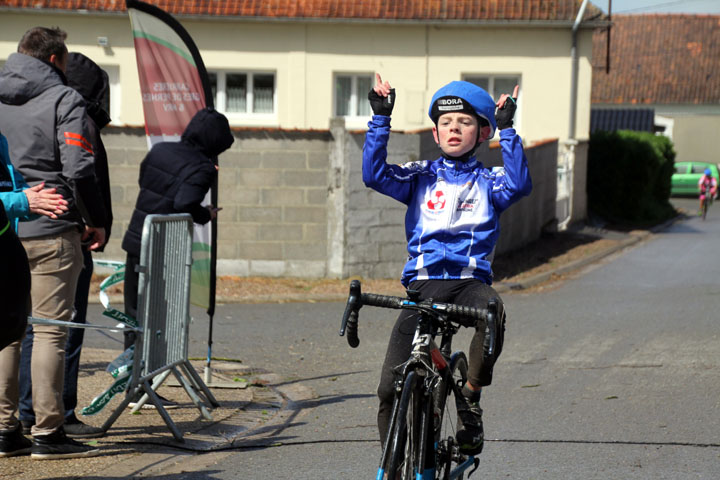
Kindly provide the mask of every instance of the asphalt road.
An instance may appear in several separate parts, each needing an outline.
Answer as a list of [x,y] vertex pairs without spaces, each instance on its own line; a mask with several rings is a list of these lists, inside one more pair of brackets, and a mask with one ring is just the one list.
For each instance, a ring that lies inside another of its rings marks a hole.
[[[509,318],[504,351],[496,368],[494,384],[482,393],[487,441],[479,472],[471,478],[554,479],[720,479],[720,262],[716,261],[720,226],[720,203],[711,208],[707,221],[695,217],[679,222],[637,246],[608,258],[565,281],[536,293],[511,293],[503,295]],[[375,423],[377,377],[394,313],[368,307],[361,311],[361,346],[352,350],[337,334],[343,305],[339,303],[294,304],[219,305],[214,326],[214,356],[242,359],[244,363],[277,372],[284,378],[281,388],[300,386],[314,393],[310,399],[298,402],[288,424],[265,438],[233,451],[179,458],[175,466],[152,472],[153,478],[180,479],[307,479],[374,478],[379,449]],[[200,311],[192,328],[191,356],[206,356],[207,322]],[[89,331],[85,345],[100,346],[111,341]],[[470,337],[467,331],[454,343],[459,347],[468,346]],[[696,200],[677,200],[693,212]]]

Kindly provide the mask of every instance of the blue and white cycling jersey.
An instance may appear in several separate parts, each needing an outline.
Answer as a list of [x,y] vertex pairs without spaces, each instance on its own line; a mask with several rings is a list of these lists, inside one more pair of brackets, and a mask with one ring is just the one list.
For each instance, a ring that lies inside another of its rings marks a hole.
[[369,123],[363,153],[363,180],[367,186],[408,205],[405,224],[409,258],[404,268],[401,282],[407,287],[413,280],[476,278],[488,284],[492,284],[492,272],[489,257],[493,251],[499,234],[499,214],[517,200],[531,192],[532,185],[521,140],[513,128],[500,130],[500,139],[504,168],[492,171],[486,168],[474,157],[465,163],[442,158],[432,161],[411,162],[403,165],[390,165],[386,163],[388,141],[390,130],[390,117],[375,115]]

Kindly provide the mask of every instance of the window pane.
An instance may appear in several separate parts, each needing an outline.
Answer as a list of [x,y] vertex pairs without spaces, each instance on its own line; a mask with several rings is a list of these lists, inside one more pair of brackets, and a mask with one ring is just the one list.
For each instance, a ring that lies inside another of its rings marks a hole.
[[226,112],[247,112],[247,76],[244,74],[226,74],[226,97],[227,99]]
[[348,116],[350,113],[351,91],[351,77],[337,77],[336,80],[335,95],[336,101],[335,112],[336,116]]
[[111,118],[113,113],[111,111],[110,92],[110,88],[107,88],[104,93],[103,97],[101,101],[101,107],[106,111]]
[[518,77],[496,77],[495,81],[493,97],[498,100],[502,94],[507,94],[511,95],[515,86],[519,85],[519,81]]
[[217,74],[215,73],[209,72],[208,75],[210,83],[211,89],[212,94],[214,102],[212,102],[216,105],[218,104],[217,99]]
[[274,75],[270,74],[263,74],[261,75],[254,75],[253,80],[253,113],[273,113],[274,81]]
[[367,99],[368,93],[373,87],[373,80],[371,76],[358,76],[357,79],[356,101],[357,105],[356,111],[358,116],[371,116],[371,111],[369,103]]
[[489,77],[479,76],[469,76],[465,78],[466,81],[474,84],[484,89],[490,93],[489,90]]

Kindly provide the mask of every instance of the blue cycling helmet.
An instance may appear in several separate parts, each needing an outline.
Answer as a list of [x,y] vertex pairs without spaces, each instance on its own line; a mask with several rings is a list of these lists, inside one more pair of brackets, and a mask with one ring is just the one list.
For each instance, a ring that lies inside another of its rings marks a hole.
[[712,172],[710,168],[706,168],[704,171],[704,174],[707,176],[711,176]]
[[469,82],[463,81],[453,81],[439,89],[433,96],[429,108],[428,114],[432,121],[437,124],[438,117],[444,113],[459,112],[473,114],[486,122],[491,129],[488,139],[493,138],[496,128],[495,114],[496,104],[492,97],[482,88]]

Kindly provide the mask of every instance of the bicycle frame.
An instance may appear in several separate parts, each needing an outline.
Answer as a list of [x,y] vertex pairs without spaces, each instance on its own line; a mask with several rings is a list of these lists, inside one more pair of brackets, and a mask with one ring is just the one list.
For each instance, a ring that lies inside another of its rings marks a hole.
[[[420,436],[417,448],[418,472],[412,472],[417,480],[434,479],[439,465],[449,468],[454,461],[455,465],[452,471],[443,470],[443,479],[456,479],[474,465],[468,476],[478,468],[479,460],[476,456],[461,454],[452,434],[447,439],[433,438],[434,469],[424,469],[429,440],[428,433],[436,434],[435,422],[431,431],[429,421],[435,421],[435,407],[444,407],[451,391],[456,399],[462,398],[461,385],[453,377],[457,357],[465,359],[464,353],[452,354],[452,337],[458,332],[460,320],[484,321],[486,325],[484,349],[491,357],[494,353],[497,334],[497,303],[491,299],[487,309],[478,308],[446,303],[434,303],[431,299],[419,301],[419,292],[409,290],[407,298],[361,293],[360,281],[352,280],[350,287],[350,293],[341,324],[339,335],[344,336],[346,332],[349,345],[355,349],[359,344],[358,329],[358,313],[363,304],[385,308],[415,310],[419,316],[409,358],[394,369],[396,376],[395,386],[397,393],[391,411],[387,437],[384,445],[376,480],[382,480],[385,476],[385,467],[389,460],[389,468],[393,468],[403,447],[397,444],[398,436],[392,434],[399,429],[404,431],[409,400],[414,398],[413,392],[422,394],[424,408],[420,413]],[[432,395],[441,391],[440,400],[437,405]],[[440,347],[434,340],[437,335],[441,336]],[[411,422],[411,427],[415,433],[415,422]],[[388,459],[391,451],[395,452],[392,459]],[[448,387],[437,389],[444,383]],[[393,436],[396,444],[391,447]]]
[[[414,371],[423,382],[423,389],[424,395],[430,396],[443,380],[456,396],[462,395],[460,386],[453,381],[449,363],[451,356],[452,338],[459,328],[448,321],[446,316],[438,314],[436,321],[429,315],[420,311],[420,316],[412,343],[412,350],[408,360],[394,369],[396,374],[396,388],[398,392],[402,390],[409,373]],[[387,462],[390,449],[391,439],[398,417],[407,413],[397,411],[400,400],[399,394],[393,403],[388,431],[388,436],[385,441],[376,480],[383,480],[385,473],[384,466]],[[454,479],[471,467],[477,468],[478,462],[475,456],[470,455],[451,472],[449,478]],[[425,436],[429,430],[426,424],[433,417],[429,412],[425,412],[420,428],[423,435],[420,445],[427,445]],[[442,445],[435,441],[435,452],[442,450],[444,455],[457,455],[450,446]],[[434,479],[434,471],[428,472],[422,471],[417,473],[417,479]],[[421,448],[418,465],[425,466],[425,449]],[[437,334],[441,334],[441,346],[436,345],[434,338]],[[441,444],[447,440],[440,440]],[[430,401],[429,406],[434,407]]]

